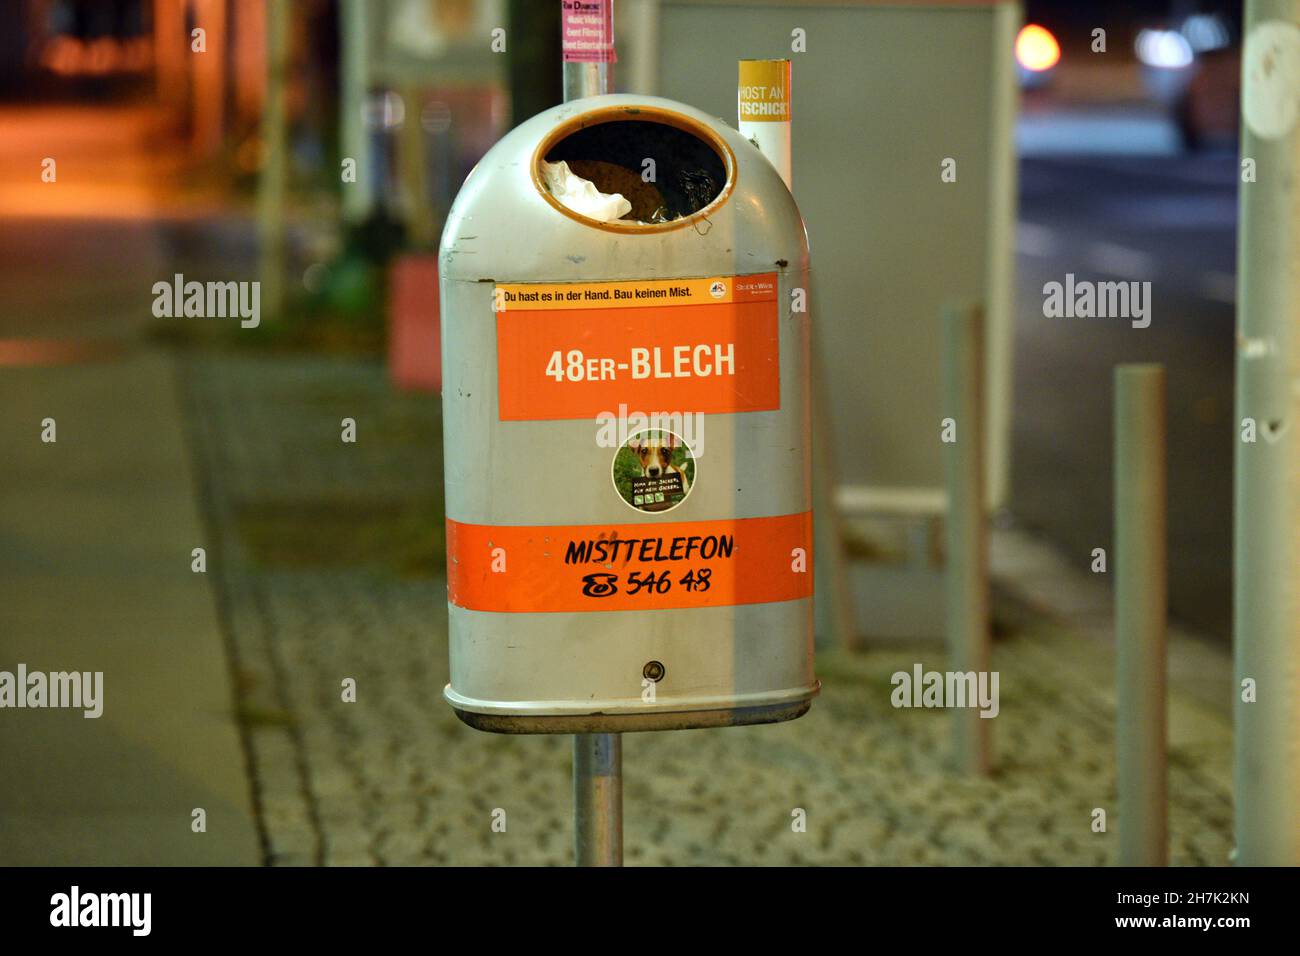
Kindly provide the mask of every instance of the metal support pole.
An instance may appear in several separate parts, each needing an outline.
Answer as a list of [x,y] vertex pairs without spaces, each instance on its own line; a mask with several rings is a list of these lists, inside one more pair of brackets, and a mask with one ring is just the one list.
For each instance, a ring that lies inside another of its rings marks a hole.
[[574,756],[573,779],[575,828],[575,861],[578,866],[621,866],[623,862],[622,791],[622,743],[620,734],[579,734],[574,736]]
[[257,206],[261,308],[272,320],[280,318],[283,311],[285,222],[284,205],[287,171],[287,92],[290,31],[290,9],[288,0],[268,0],[266,11],[267,86],[262,125],[264,156],[258,184]]
[[[563,66],[563,93],[564,103],[580,98],[610,93],[613,83],[612,62],[572,62],[564,61]],[[612,44],[612,13],[613,0],[608,0],[611,36],[605,38]]]
[[190,81],[187,64],[190,53],[191,37],[187,32],[185,0],[157,0],[153,7],[155,81],[158,99],[177,114],[188,108],[187,88]]
[[565,102],[589,96],[601,95],[609,91],[610,86],[609,63],[593,63],[583,62],[579,63],[565,62],[563,66],[563,85]]
[[196,155],[205,158],[212,157],[220,148],[225,134],[226,50],[228,45],[227,6],[224,0],[194,0],[191,8],[196,26],[205,30],[205,54],[193,57],[192,79],[193,123],[192,147]]
[[[811,492],[814,521],[814,633],[817,648],[858,646],[856,616],[847,567],[844,523],[835,495],[837,473],[833,443],[833,411],[817,323],[810,322],[810,368],[812,456]],[[746,89],[758,86],[768,91],[762,99],[785,103],[785,121],[750,122],[740,110],[736,128],[760,149],[793,192],[792,101],[792,73],[790,60],[739,60],[738,81],[740,103]],[[815,288],[805,290],[813,308],[819,302]]]
[[368,93],[369,65],[368,9],[365,0],[343,0],[339,6],[340,48],[340,115],[339,134],[341,158],[350,158],[356,162],[356,181],[342,184],[342,214],[345,221],[354,224],[364,221],[372,210],[374,180],[371,162],[370,135],[365,119]]
[[[623,861],[622,792],[622,742],[620,734],[575,734],[574,741],[573,781],[575,837],[575,861],[577,866],[621,866]],[[565,62],[563,66],[564,102],[588,96],[608,93],[611,76],[609,63]]]
[[1239,194],[1234,541],[1234,742],[1234,827],[1238,865],[1300,866],[1300,282],[1300,125],[1294,117],[1295,77],[1285,69],[1288,46],[1292,63],[1300,42],[1300,6],[1291,0],[1246,0],[1243,53],[1242,179]]
[[[950,670],[983,674],[991,668],[988,577],[987,512],[984,484],[983,315],[977,306],[944,309],[944,417],[954,420],[956,440],[946,445],[945,468],[948,494],[946,595],[947,641]],[[980,716],[979,708],[967,706],[953,710],[955,765],[963,773],[983,775],[990,772],[992,760],[989,720]]]
[[436,249],[438,242],[438,225],[429,191],[426,132],[420,120],[424,99],[419,87],[410,84],[401,90],[405,111],[405,119],[398,138],[398,172],[405,204],[404,215],[409,238],[413,246],[421,250]]
[[1166,866],[1167,862],[1166,645],[1167,569],[1166,518],[1166,395],[1164,367],[1156,365],[1123,365],[1116,368],[1114,421],[1115,441],[1115,578],[1117,646],[1117,736],[1121,866]]

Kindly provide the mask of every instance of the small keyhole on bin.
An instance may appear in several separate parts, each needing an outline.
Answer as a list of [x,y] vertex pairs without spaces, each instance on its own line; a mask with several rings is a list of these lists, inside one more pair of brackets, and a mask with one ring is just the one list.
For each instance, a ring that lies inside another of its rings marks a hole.
[[664,677],[666,670],[664,664],[656,660],[652,660],[645,664],[643,670],[643,676],[647,679],[653,682],[658,682]]

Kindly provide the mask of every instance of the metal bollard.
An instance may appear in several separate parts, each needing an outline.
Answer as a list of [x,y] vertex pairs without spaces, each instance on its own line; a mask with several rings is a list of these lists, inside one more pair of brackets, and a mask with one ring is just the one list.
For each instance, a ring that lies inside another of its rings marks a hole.
[[[948,665],[952,671],[983,673],[990,669],[987,519],[984,489],[983,316],[977,306],[947,308],[944,313],[944,416],[956,421],[956,441],[947,447],[945,467],[949,502],[946,526],[947,559],[946,592]],[[955,765],[964,773],[983,775],[991,770],[992,757],[989,722],[974,707],[955,708],[953,714]]]
[[1156,365],[1124,365],[1115,371],[1115,572],[1117,652],[1117,736],[1121,866],[1162,866],[1167,864],[1166,641],[1167,573],[1166,511],[1166,395],[1164,367]]
[[269,0],[266,10],[267,79],[266,103],[262,120],[262,133],[266,156],[259,176],[257,192],[257,212],[261,306],[264,314],[278,321],[283,311],[283,284],[285,264],[285,214],[284,207],[288,161],[288,106],[287,79],[289,68],[292,14],[288,0]]

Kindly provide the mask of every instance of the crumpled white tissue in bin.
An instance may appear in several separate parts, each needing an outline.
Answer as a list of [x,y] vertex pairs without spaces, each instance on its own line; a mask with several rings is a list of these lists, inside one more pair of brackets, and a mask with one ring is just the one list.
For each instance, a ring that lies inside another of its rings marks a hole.
[[545,184],[553,196],[563,205],[576,213],[601,222],[617,220],[631,211],[632,204],[620,193],[606,194],[599,191],[592,182],[573,173],[564,160],[554,164],[542,161],[541,167]]

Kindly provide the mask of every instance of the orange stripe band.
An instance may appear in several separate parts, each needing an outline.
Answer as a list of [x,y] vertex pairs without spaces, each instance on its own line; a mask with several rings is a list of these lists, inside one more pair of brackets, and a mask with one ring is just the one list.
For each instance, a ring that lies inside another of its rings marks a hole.
[[612,611],[730,606],[802,599],[812,596],[812,512],[778,516],[689,522],[651,522],[609,525],[513,526],[468,524],[447,519],[448,589],[450,604],[472,610],[496,612],[557,612]]

